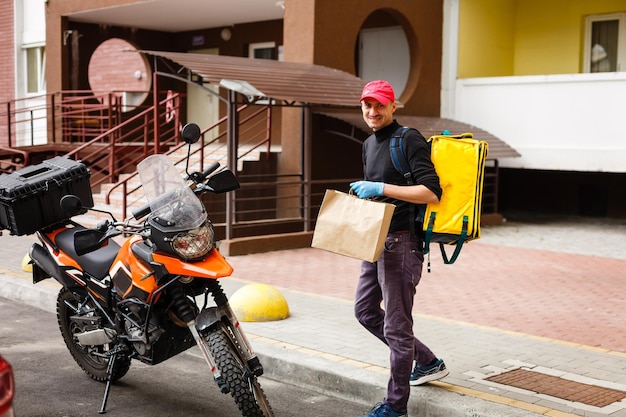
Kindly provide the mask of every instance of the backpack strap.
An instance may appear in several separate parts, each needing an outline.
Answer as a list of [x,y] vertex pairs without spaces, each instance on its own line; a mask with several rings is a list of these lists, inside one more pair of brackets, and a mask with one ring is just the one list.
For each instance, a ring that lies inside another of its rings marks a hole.
[[[445,264],[453,264],[459,255],[468,233],[468,225],[469,221],[467,215],[463,216],[463,221],[461,233],[455,244],[455,248],[451,257],[449,258],[445,250],[444,243],[438,242],[444,263]],[[430,267],[430,242],[431,244],[433,230],[437,212],[433,211],[430,214],[425,232],[424,245],[424,254],[428,256],[428,265],[427,263],[428,272],[431,272]]]
[[467,236],[468,228],[468,216],[463,216],[463,221],[462,230],[460,235],[457,241],[456,246],[451,257],[449,259],[445,251],[443,243],[439,243],[440,248],[444,262],[444,264],[453,264],[456,260],[461,250]]
[[403,137],[410,128],[406,127],[400,127],[390,139],[390,149],[392,162],[397,171],[403,176],[408,186],[409,185],[414,185],[411,170],[403,148]]
[[[407,185],[413,185],[415,184],[413,179],[411,170],[405,153],[403,147],[403,137],[410,128],[408,127],[399,127],[390,139],[390,151],[392,162],[395,168],[404,178]],[[409,230],[411,238],[416,236],[415,227],[415,205],[410,203],[409,214]]]

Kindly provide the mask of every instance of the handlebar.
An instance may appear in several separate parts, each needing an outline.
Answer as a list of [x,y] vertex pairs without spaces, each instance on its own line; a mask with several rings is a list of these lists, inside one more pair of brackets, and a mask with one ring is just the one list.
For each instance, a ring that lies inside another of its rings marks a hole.
[[220,163],[216,161],[215,162],[209,165],[206,170],[202,172],[203,180],[207,178],[210,174],[214,172],[220,167]]
[[148,215],[151,211],[150,205],[149,203],[142,206],[137,209],[131,211],[132,216],[137,220],[138,220]]

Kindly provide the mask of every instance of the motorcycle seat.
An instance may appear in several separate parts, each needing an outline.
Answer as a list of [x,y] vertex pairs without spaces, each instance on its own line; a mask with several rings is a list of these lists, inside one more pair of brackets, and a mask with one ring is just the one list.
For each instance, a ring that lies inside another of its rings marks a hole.
[[88,253],[79,256],[74,249],[74,236],[77,231],[86,229],[83,227],[77,226],[65,230],[56,235],[55,239],[55,243],[58,248],[77,261],[80,266],[87,272],[98,280],[104,279],[107,275],[112,264],[120,249],[120,245],[110,238],[107,245]]

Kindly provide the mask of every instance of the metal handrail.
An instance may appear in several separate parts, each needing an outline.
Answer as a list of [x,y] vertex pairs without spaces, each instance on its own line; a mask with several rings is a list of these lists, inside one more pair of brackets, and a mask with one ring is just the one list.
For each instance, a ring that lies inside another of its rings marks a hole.
[[[104,195],[106,204],[110,204],[114,193],[121,193],[123,217],[127,217],[129,207],[140,198],[134,196],[141,187],[130,185],[137,174],[131,167],[150,154],[164,150],[166,154],[172,154],[185,145],[179,141],[179,95],[176,96],[176,120],[169,124],[165,123],[165,98],[149,108],[141,109],[126,120],[121,121],[120,103],[112,97],[107,99],[109,119],[105,122],[98,111],[104,111],[103,105],[87,103],[94,96],[76,97],[57,94],[47,100],[53,116],[48,119],[54,121],[52,130],[56,132],[78,133],[64,127],[64,118],[85,117],[89,114],[98,116],[101,125],[112,124],[109,129],[94,136],[92,131],[81,130],[78,141],[83,142],[66,156],[84,161],[92,170],[92,187],[107,181],[114,183]],[[225,210],[232,213],[227,221],[230,225],[290,221],[299,217],[298,213],[309,208],[302,206],[298,188],[303,186],[300,173],[288,174],[262,174],[241,176],[242,188],[231,196],[237,202]],[[205,160],[210,161],[210,155],[206,155],[208,149],[225,149],[227,163],[236,164],[251,153],[265,146],[264,151],[269,155],[271,148],[271,106],[255,106],[244,104],[236,107],[237,126],[231,127],[227,115],[202,131],[201,141],[191,153],[190,158],[199,170],[204,170]],[[235,136],[229,136],[236,146],[229,146],[226,137],[232,128]],[[174,161],[179,166],[187,161],[187,156],[182,156]],[[130,146],[137,149],[131,158],[126,151]],[[134,171],[120,180],[120,173]],[[265,183],[259,183],[260,178],[267,179]],[[168,150],[163,149],[162,144],[167,144]],[[71,109],[75,103],[79,109]],[[231,170],[237,171],[236,165]]]
[[[236,155],[235,160],[240,160],[253,151],[263,145],[267,145],[268,154],[271,147],[271,106],[263,106],[240,121],[240,126],[246,126],[247,123],[252,123],[252,127],[247,127],[244,133],[248,133],[252,130],[254,126],[258,126],[259,122],[254,120],[260,115],[265,114],[264,122],[266,127],[263,138],[252,145],[252,147],[240,155]],[[224,116],[213,124],[201,131],[201,136],[198,147],[190,153],[189,158],[191,159],[198,156],[199,170],[204,171],[205,151],[209,146],[220,142],[226,135],[225,129],[215,135],[210,141],[205,141],[207,136],[224,125],[228,121],[228,117]],[[113,193],[117,191],[121,187],[122,201],[122,215],[125,219],[128,215],[129,197],[139,190],[140,186],[130,188],[129,183],[138,175],[137,170],[131,174],[115,183],[110,187],[105,196],[105,203],[110,204]],[[165,154],[170,155],[174,153],[185,145],[185,143],[181,143],[168,150]],[[188,162],[186,155],[173,162],[175,166]],[[249,107],[249,105],[242,105],[236,109],[239,114]],[[251,136],[255,138],[260,135],[258,133]],[[233,170],[237,167],[231,167]]]
[[[18,155],[22,158],[21,162],[17,162],[5,160],[0,160],[0,164],[8,164],[13,169],[11,170],[16,170],[20,168],[29,164],[29,153],[21,150],[3,146],[0,146],[0,150],[10,155],[14,154]],[[0,167],[0,172],[10,172],[10,169]]]
[[[154,115],[153,105],[68,153],[66,157],[82,160],[90,165],[92,170],[96,169],[97,173],[104,174],[92,181],[92,187],[103,183],[107,180],[112,183],[116,181],[121,173],[136,165],[141,160],[163,146],[175,145],[179,143],[178,131],[175,127],[178,123],[179,96],[177,94],[158,103],[159,106],[164,106],[167,100],[174,100],[174,119],[170,121],[165,120],[161,123],[160,136],[153,135],[152,123]],[[94,164],[89,164],[89,161],[102,160],[104,150],[106,150],[108,160],[105,168],[98,169]],[[129,157],[128,148],[135,144],[141,145],[136,147],[140,152],[138,156]],[[96,149],[86,155],[80,154],[92,147]],[[153,141],[153,146],[149,146],[151,137]]]

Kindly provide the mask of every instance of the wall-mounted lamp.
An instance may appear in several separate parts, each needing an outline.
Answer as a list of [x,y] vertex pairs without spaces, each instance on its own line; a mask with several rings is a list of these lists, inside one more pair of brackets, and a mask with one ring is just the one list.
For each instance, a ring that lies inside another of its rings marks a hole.
[[229,41],[231,38],[232,37],[232,33],[230,29],[229,28],[225,28],[221,30],[220,35],[222,40],[225,41]]
[[73,32],[72,30],[66,30],[64,31],[63,32],[63,46],[67,46],[67,43],[70,36],[72,36]]

